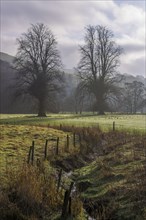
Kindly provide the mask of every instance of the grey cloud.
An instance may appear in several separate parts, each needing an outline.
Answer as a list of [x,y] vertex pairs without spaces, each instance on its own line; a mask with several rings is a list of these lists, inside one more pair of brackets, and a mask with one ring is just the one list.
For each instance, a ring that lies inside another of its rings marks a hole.
[[1,39],[1,51],[7,53],[11,55],[15,55],[16,53],[16,38],[15,37],[7,38],[6,38],[2,36]]
[[[133,36],[132,28],[134,30],[139,27],[130,24],[126,26],[123,24],[116,23],[115,15],[112,10],[120,9],[117,1],[30,1],[26,0],[20,1],[12,1],[2,1],[1,18],[1,28],[3,36],[1,39],[3,51],[14,55],[16,51],[15,37],[19,37],[21,33],[26,32],[32,22],[33,23],[42,22],[50,28],[57,38],[59,50],[61,51],[63,62],[67,68],[70,68],[76,66],[79,60],[78,42],[81,42],[84,38],[84,27],[89,24],[96,25],[98,24],[105,25],[113,30],[115,36],[122,38],[123,33]],[[144,47],[142,44],[130,43],[128,42],[121,45],[125,50],[125,54],[128,53],[133,53],[133,54],[144,51]],[[131,66],[130,68],[130,64],[126,64],[122,63],[121,65],[125,72],[131,73],[135,69],[140,69],[140,72],[144,73],[145,67],[142,60],[140,59]],[[127,1],[119,1],[119,4],[127,4]],[[133,68],[134,64],[136,66]]]
[[137,75],[144,75],[142,76],[146,77],[145,68],[146,70],[145,57],[142,58],[136,59],[131,63],[133,64],[129,63],[130,64],[126,63],[123,63],[125,64],[121,65],[120,69],[121,73],[128,73],[132,74],[136,76]]
[[115,3],[119,5],[126,4],[124,3],[129,4],[131,4],[137,7],[145,9],[146,8],[145,1],[146,0],[124,0],[126,1],[121,0],[117,1],[118,0],[114,0]]
[[[13,1],[11,2],[9,1],[2,4],[2,18],[5,17],[4,21],[6,25],[10,25],[10,18],[12,21],[17,20],[18,23],[21,21],[25,24],[25,20],[30,20],[31,22],[35,22],[39,20],[46,21],[50,23],[55,25],[60,24],[70,24],[75,19],[74,14],[76,12],[75,17],[77,14],[77,10],[78,12],[80,11],[80,7],[78,7],[74,4],[70,3],[69,5],[67,2],[55,1],[30,1],[26,3],[26,1]],[[16,19],[20,19],[21,20],[18,20]]]
[[69,21],[68,20],[64,15],[63,17],[63,13],[60,9],[60,6],[58,2],[57,5],[56,5],[49,1],[50,2],[45,2],[45,1],[40,4],[40,2],[36,1],[31,1],[26,4],[27,3],[23,1],[21,2],[15,1],[11,2],[7,2],[2,4],[2,25],[5,29],[9,29],[7,28],[13,29],[17,27],[19,28],[23,27],[23,28],[27,27],[31,23],[43,22],[48,24],[55,25],[64,24]]
[[[10,30],[13,26],[24,27],[28,26],[28,24],[36,22],[43,22],[47,23],[48,26],[51,25],[51,27],[64,26],[64,28],[72,29],[76,30],[80,29],[81,24],[83,26],[89,24],[91,21],[93,24],[97,24],[100,20],[101,22],[101,18],[103,15],[102,23],[106,17],[108,20],[108,16],[103,12],[100,12],[100,8],[98,9],[99,2],[92,2],[92,5],[90,2],[76,1],[75,2],[71,1],[70,2],[64,1],[28,1],[26,4],[26,1],[11,1],[13,2],[7,1],[9,2],[3,2],[2,7],[2,18],[2,23],[3,27],[10,28]],[[98,21],[94,21],[94,16],[99,13],[99,16]],[[110,10],[108,14],[111,14]]]
[[123,43],[122,48],[124,48],[125,53],[136,53],[141,51],[141,53],[142,51],[144,55],[145,45],[139,44],[135,44],[137,43],[133,44],[128,43],[130,44],[124,44]]

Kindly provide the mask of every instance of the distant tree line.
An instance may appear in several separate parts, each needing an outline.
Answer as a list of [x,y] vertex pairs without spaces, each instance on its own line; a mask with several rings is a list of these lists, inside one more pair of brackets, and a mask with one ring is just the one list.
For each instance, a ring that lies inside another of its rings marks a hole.
[[[134,81],[129,83],[124,82],[123,86],[117,84],[118,92],[119,93],[114,96],[113,94],[108,101],[106,106],[105,111],[110,112],[114,112],[127,113],[134,114],[138,112],[141,113],[145,113],[146,111],[146,89],[145,84],[139,81]],[[96,100],[94,96],[85,93],[85,94],[78,93],[78,87],[72,91],[72,92],[69,97],[67,97],[64,101],[64,106],[63,111],[70,111],[78,113],[83,113],[81,112],[86,111],[97,112],[96,104]],[[121,82],[121,75],[119,79]]]

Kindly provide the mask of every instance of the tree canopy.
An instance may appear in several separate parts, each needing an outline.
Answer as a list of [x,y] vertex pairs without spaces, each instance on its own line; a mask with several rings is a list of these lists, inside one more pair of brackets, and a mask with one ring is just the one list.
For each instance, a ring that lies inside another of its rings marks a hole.
[[99,26],[86,26],[85,41],[84,45],[80,46],[81,59],[78,65],[77,69],[80,80],[81,87],[85,89],[90,93],[94,95],[96,100],[96,108],[99,114],[104,114],[104,112],[107,107],[107,100],[111,95],[113,93],[117,92],[116,88],[114,84],[115,80],[114,76],[117,71],[117,67],[119,66],[119,58],[122,52],[122,48],[116,44],[113,40],[113,34],[110,30],[105,27],[97,25]]
[[16,94],[15,92],[15,96],[26,95],[33,97],[37,101],[38,105],[38,116],[46,116],[46,112],[48,103],[51,96],[55,97],[56,91],[60,91],[63,80],[63,75],[61,71],[62,65],[60,56],[59,52],[57,48],[57,42],[53,34],[44,24],[39,23],[35,25],[31,25],[27,32],[22,34],[17,40],[18,44],[18,50],[16,56],[15,62],[14,62],[17,73]]

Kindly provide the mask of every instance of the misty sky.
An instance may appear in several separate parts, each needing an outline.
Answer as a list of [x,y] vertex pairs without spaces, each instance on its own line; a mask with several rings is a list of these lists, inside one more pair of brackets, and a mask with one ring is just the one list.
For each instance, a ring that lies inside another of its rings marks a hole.
[[123,0],[119,1],[115,0],[98,0],[94,1],[86,0],[78,1],[80,0],[69,1],[57,1],[21,0],[13,1],[15,0],[1,0],[1,46],[0,50],[11,55],[15,55],[17,50],[16,38],[17,38],[30,27],[30,24],[43,23],[51,29],[55,36],[58,42],[58,49],[60,50],[63,63],[66,69],[70,69],[76,67],[80,58],[79,49],[79,45],[84,43],[85,26],[89,25],[102,25],[106,26],[113,31],[116,42],[124,48],[124,53],[121,58],[121,65],[119,70],[122,74],[125,73],[136,75],[141,75],[145,76],[145,54],[146,44],[145,15],[145,11],[146,9],[144,0],[129,0],[131,1]]

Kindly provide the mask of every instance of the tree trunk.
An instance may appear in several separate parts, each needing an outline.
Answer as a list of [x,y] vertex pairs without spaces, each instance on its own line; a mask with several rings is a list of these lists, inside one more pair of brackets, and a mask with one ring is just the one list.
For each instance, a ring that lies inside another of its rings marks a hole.
[[101,115],[105,115],[105,113],[102,109],[98,111],[98,114]]
[[39,100],[38,113],[38,117],[46,117],[46,113],[45,102],[44,100]]
[[105,115],[105,111],[104,113],[105,108],[105,104],[103,99],[101,95],[100,97],[98,97],[96,98],[97,102],[97,110],[99,115]]

